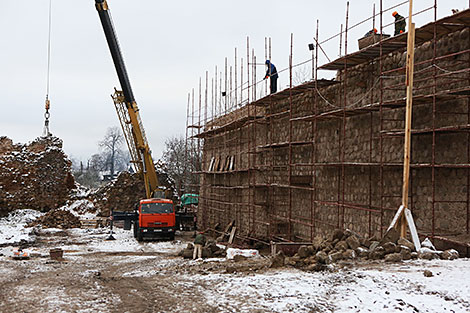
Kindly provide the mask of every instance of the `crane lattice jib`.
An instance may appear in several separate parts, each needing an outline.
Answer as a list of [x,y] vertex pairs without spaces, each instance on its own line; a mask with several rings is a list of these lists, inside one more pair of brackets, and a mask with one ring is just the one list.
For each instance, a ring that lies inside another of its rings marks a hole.
[[108,44],[118,76],[123,91],[116,90],[113,99],[122,128],[128,145],[132,160],[138,171],[142,173],[144,179],[147,197],[150,198],[155,194],[162,195],[161,190],[159,187],[157,173],[152,159],[151,154],[139,113],[139,109],[135,100],[127,72],[109,10],[108,5],[106,0],[95,0],[95,4],[99,15]]

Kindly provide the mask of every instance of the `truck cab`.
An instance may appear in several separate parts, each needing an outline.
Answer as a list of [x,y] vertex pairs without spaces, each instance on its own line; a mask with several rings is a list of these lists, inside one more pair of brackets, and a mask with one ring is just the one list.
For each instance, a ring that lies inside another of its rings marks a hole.
[[157,238],[166,237],[173,241],[175,234],[175,211],[173,201],[168,199],[153,198],[151,199],[145,199],[140,201],[137,211],[137,218],[134,222],[134,236],[139,242],[145,238]]

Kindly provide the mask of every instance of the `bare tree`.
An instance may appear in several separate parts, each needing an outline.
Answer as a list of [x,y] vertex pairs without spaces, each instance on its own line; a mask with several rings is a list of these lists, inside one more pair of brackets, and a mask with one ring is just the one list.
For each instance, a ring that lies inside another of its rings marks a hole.
[[99,142],[99,145],[103,152],[102,156],[104,160],[105,168],[110,171],[110,175],[112,178],[118,165],[122,165],[123,161],[122,159],[125,158],[125,154],[122,148],[124,142],[124,138],[121,131],[119,127],[114,126],[107,129],[105,136],[102,141]]
[[307,81],[311,78],[310,71],[309,67],[305,65],[300,67],[294,72],[293,83],[296,86],[302,84]]
[[174,183],[174,187],[178,194],[178,196],[182,196],[182,191],[185,179],[185,171],[187,164],[185,146],[185,139],[181,136],[177,137],[167,138],[165,142],[165,149],[163,152],[162,160],[164,163],[164,170],[168,175],[171,181]]

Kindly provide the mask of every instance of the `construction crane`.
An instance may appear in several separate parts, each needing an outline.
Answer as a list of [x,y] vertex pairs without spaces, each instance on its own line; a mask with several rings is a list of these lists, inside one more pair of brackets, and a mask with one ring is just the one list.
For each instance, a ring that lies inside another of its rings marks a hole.
[[124,62],[112,21],[108,5],[106,0],[95,0],[96,6],[114,63],[120,83],[122,91],[116,89],[112,96],[114,103],[131,157],[131,161],[135,166],[138,172],[143,174],[147,198],[164,198],[164,189],[160,187],[156,170],[140,116],[138,107],[136,103]]
[[173,201],[165,198],[164,188],[160,187],[156,170],[140,116],[139,111],[131,86],[110,14],[108,5],[106,0],[95,0],[95,5],[99,15],[121,86],[122,91],[116,89],[112,97],[131,156],[131,160],[138,172],[142,174],[145,186],[147,199],[140,200],[135,212],[113,212],[111,217],[115,220],[124,220],[124,229],[129,229],[133,222],[135,238],[140,241],[145,237],[167,237],[174,240],[176,225]]

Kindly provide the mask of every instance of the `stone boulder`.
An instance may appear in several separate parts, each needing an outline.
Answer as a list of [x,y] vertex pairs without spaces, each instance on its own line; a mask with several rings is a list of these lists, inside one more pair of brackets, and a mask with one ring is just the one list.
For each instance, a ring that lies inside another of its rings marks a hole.
[[303,245],[299,248],[297,253],[300,258],[307,258],[310,254],[310,252],[307,246],[305,245]]
[[346,240],[346,242],[348,245],[350,249],[354,250],[361,246],[361,244],[357,236],[355,235],[350,235]]
[[339,241],[335,246],[334,248],[339,251],[344,251],[348,249],[349,247],[346,241]]
[[385,261],[388,262],[398,262],[402,261],[402,257],[401,253],[390,253],[392,254],[387,254],[385,257]]
[[390,242],[396,244],[399,239],[400,239],[400,235],[398,231],[394,228],[393,227],[388,231],[387,231],[381,241],[380,240],[381,245],[386,244],[384,243]]
[[408,240],[404,238],[400,238],[397,242],[397,244],[403,246],[408,247],[411,251],[415,251],[415,248],[413,243]]
[[385,251],[385,254],[395,253],[396,251],[396,245],[394,243],[390,242],[386,242],[386,243],[382,245]]
[[320,251],[316,253],[315,257],[318,263],[327,264],[329,260],[329,256],[324,251]]
[[459,252],[453,249],[448,249],[450,250],[446,250],[440,254],[441,259],[446,260],[452,260],[460,258],[459,257]]
[[285,256],[283,252],[284,251],[280,251],[272,258],[270,266],[272,268],[276,268],[281,267],[285,265]]

